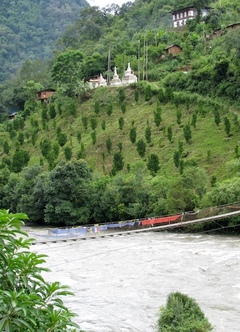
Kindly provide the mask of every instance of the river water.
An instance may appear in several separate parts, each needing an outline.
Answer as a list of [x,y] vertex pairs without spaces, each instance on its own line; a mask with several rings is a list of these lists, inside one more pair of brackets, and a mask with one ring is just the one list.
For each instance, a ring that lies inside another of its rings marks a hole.
[[178,234],[163,232],[149,232],[147,233],[93,239],[45,244],[38,244],[31,247],[34,252],[47,254],[46,264],[52,271],[44,276],[48,281],[58,281],[69,286],[76,296],[65,299],[65,304],[78,315],[75,320],[86,332],[155,332],[160,306],[165,305],[168,294],[177,291],[184,293],[195,299],[217,332],[240,332],[240,238],[227,236]]

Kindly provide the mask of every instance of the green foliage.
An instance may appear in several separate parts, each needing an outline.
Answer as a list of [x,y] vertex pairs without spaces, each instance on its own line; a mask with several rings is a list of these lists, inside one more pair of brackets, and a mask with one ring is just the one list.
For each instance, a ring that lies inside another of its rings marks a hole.
[[6,154],[8,154],[10,150],[10,147],[8,141],[4,141],[3,146],[3,152]]
[[226,115],[226,117],[224,117],[224,128],[227,136],[229,137],[230,135],[231,128],[231,124],[229,119]]
[[187,124],[183,127],[183,131],[184,137],[187,143],[189,143],[190,139],[191,141],[192,135],[191,128],[189,124]]
[[113,111],[113,107],[112,103],[109,103],[107,106],[107,115],[110,116],[111,116],[111,115]]
[[45,223],[58,224],[72,225],[84,223],[87,223],[90,217],[91,209],[90,197],[91,191],[91,174],[89,169],[84,161],[73,161],[61,163],[54,168],[50,173],[48,182],[46,183],[45,194],[46,203],[45,212]]
[[176,114],[177,118],[177,124],[180,125],[181,124],[182,112],[178,109]]
[[95,130],[97,127],[98,122],[96,118],[91,118],[90,121],[91,126],[92,130]]
[[205,316],[203,312],[200,308],[196,301],[188,296],[179,292],[178,292],[168,294],[167,304],[160,309],[160,317],[158,321],[158,331],[165,332],[170,332],[168,331],[177,332],[186,332],[190,331],[209,332],[213,330],[213,328]]
[[94,108],[94,112],[97,114],[99,114],[100,110],[100,103],[98,99],[96,102],[95,100]]
[[142,156],[142,159],[145,155],[146,149],[146,144],[143,139],[139,139],[137,142],[137,151],[141,158]]
[[191,124],[195,129],[196,127],[197,119],[197,115],[195,111],[193,115],[192,114],[192,119]]
[[85,130],[87,130],[88,126],[88,118],[85,116],[83,116],[82,119],[82,123],[84,127]]
[[124,101],[126,97],[125,93],[124,88],[120,88],[119,90],[118,99],[119,97],[119,102],[121,105]]
[[76,87],[78,83],[78,81],[82,79],[82,66],[83,56],[81,52],[72,50],[62,53],[58,55],[51,69],[51,74],[53,81],[57,83],[58,85],[63,87],[68,95],[73,95]]
[[106,141],[106,146],[108,153],[111,153],[112,149],[112,142],[110,137],[108,137]]
[[28,164],[30,157],[29,152],[25,150],[23,150],[17,149],[14,154],[13,156],[12,165],[11,164],[12,170],[16,173],[20,173],[24,166],[26,166]]
[[159,161],[159,159],[157,155],[155,154],[151,154],[149,158],[148,157],[148,161],[147,166],[153,176],[157,173],[160,168]]
[[54,103],[50,103],[49,108],[49,115],[51,119],[54,119],[56,116],[55,104]]
[[126,103],[122,103],[121,106],[122,113],[125,114],[126,110]]
[[96,143],[97,138],[96,133],[96,131],[94,131],[91,133],[92,143],[94,146]]
[[144,95],[145,101],[149,101],[152,97],[153,96],[153,92],[150,84],[147,84],[144,91]]
[[169,142],[172,142],[172,134],[173,136],[172,130],[172,126],[169,126],[167,129],[167,135]]
[[148,125],[145,130],[145,138],[147,143],[151,143],[151,127]]
[[71,160],[72,156],[72,150],[70,146],[66,146],[64,149],[64,154],[67,161]]
[[62,148],[67,142],[67,136],[66,134],[61,132],[60,134],[59,132],[57,139],[58,137],[58,143]]
[[154,121],[156,126],[159,127],[161,123],[162,119],[161,115],[162,111],[160,106],[158,106],[156,110],[154,112]]
[[134,144],[136,141],[137,135],[136,128],[135,127],[131,127],[130,132],[130,136],[129,134],[131,142]]
[[30,246],[33,241],[21,228],[23,221],[27,219],[26,214],[12,214],[5,210],[0,210],[0,232],[1,236],[0,249],[0,281],[1,285],[0,304],[0,327],[1,331],[10,331],[14,332],[35,331],[43,332],[47,330],[56,331],[76,331],[77,326],[72,320],[74,315],[64,304],[62,298],[67,295],[72,295],[67,286],[63,286],[58,282],[48,283],[41,274],[50,271],[44,267],[46,255],[38,254],[30,251]]
[[114,152],[113,159],[113,164],[111,173],[112,175],[116,175],[117,172],[122,170],[124,166],[124,159],[121,153],[122,152],[116,152],[115,154]]
[[120,117],[118,121],[119,124],[119,128],[122,132],[124,125],[124,121],[123,117]]
[[102,130],[106,130],[106,121],[104,119],[101,124]]
[[135,102],[138,102],[139,101],[139,97],[140,93],[138,89],[135,89],[134,92],[134,98]]
[[221,124],[221,119],[219,110],[218,109],[214,109],[213,113],[214,115],[214,120],[216,125],[219,126],[220,122]]

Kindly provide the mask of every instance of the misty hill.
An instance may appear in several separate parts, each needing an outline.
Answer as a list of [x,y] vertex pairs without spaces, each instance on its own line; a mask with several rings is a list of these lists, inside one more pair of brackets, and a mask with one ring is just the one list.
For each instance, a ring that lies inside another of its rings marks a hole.
[[32,0],[20,0],[14,1],[2,0],[0,3],[0,39],[1,43],[0,58],[0,65],[1,69],[0,78],[0,82],[8,78],[20,67],[24,60],[33,60],[37,58],[48,59],[52,56],[52,52],[55,47],[56,41],[66,28],[78,18],[81,10],[89,5],[86,0],[42,0],[38,1]]

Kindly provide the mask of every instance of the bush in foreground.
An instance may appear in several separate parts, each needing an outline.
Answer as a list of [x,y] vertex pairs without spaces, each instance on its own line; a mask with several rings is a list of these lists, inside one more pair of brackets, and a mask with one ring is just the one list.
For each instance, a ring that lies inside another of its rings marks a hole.
[[1,286],[0,295],[0,331],[9,332],[56,332],[79,331],[79,327],[71,320],[75,316],[63,303],[61,296],[72,295],[67,286],[60,285],[60,282],[47,283],[41,275],[42,272],[49,271],[41,266],[45,261],[46,255],[37,254],[30,251],[30,246],[33,240],[25,232],[20,229],[23,224],[23,220],[28,218],[25,214],[12,214],[5,210],[0,210],[0,282]]
[[166,305],[160,309],[160,317],[158,321],[158,332],[209,332],[213,330],[213,328],[196,302],[196,301],[186,295],[179,292],[169,294]]

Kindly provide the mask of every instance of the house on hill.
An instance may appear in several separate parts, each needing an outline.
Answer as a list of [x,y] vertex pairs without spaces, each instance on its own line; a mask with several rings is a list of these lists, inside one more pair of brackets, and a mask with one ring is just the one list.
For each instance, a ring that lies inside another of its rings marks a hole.
[[235,23],[228,25],[224,28],[220,28],[215,30],[212,36],[214,37],[218,37],[223,35],[225,33],[232,30],[239,29],[240,29],[240,22],[236,23]]
[[37,94],[37,99],[41,101],[42,103],[47,102],[50,97],[54,94],[55,90],[53,89],[46,89],[39,91]]
[[[186,7],[172,11],[173,27],[175,28],[182,27],[186,25],[187,20],[191,19],[195,19],[197,15],[197,9],[193,6],[188,6],[190,7]],[[211,9],[211,7],[206,6],[202,9],[201,14],[202,17],[206,17]]]
[[167,56],[171,55],[175,56],[182,52],[182,48],[178,45],[177,44],[173,44],[171,45],[166,48],[165,49],[165,56]]

